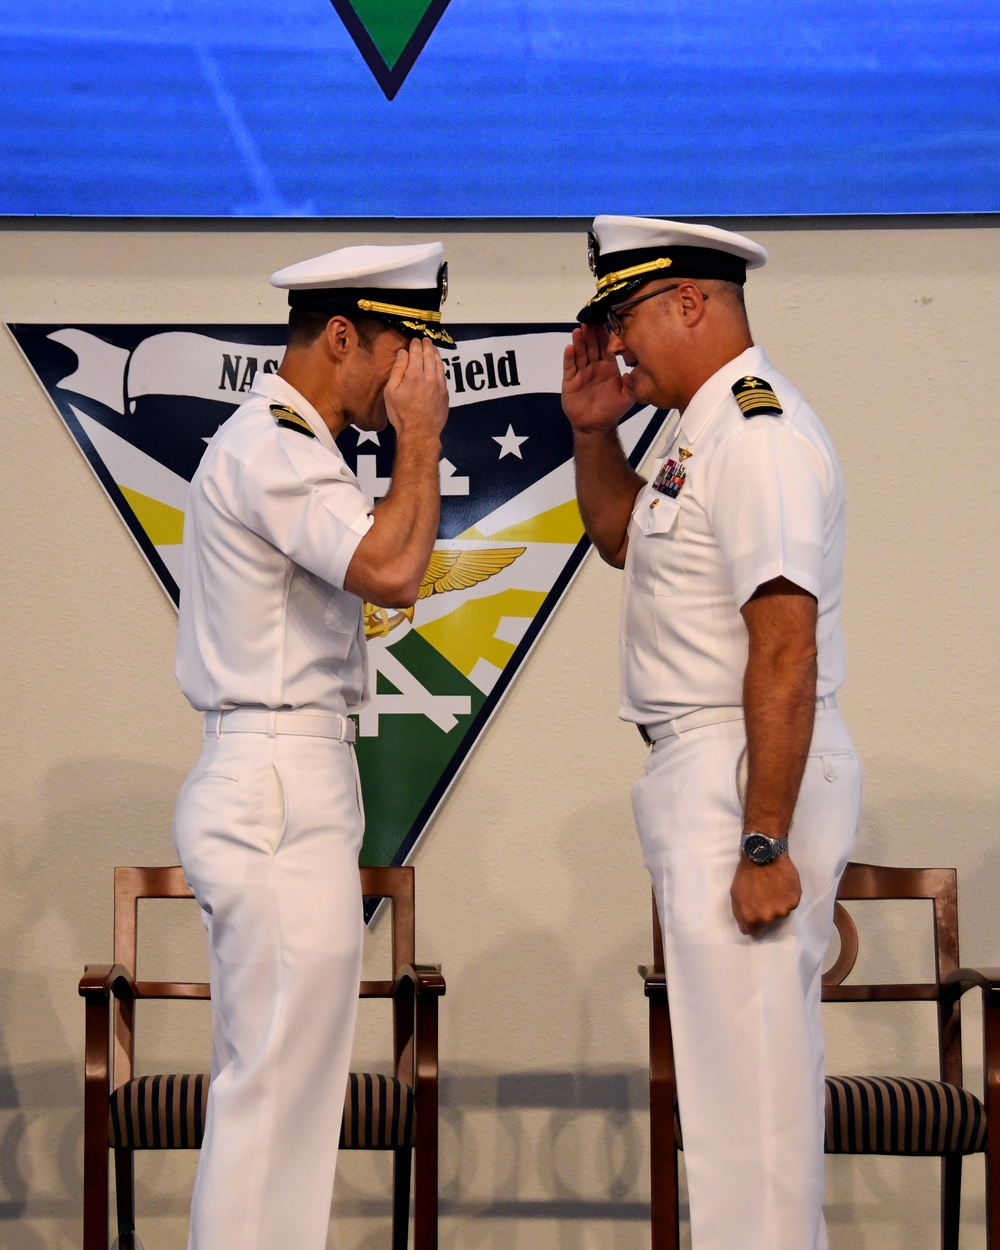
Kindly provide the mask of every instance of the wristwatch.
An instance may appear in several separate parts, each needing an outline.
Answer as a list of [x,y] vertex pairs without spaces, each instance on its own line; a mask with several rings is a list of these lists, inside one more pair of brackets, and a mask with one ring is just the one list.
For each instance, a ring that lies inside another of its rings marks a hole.
[[741,834],[740,845],[741,852],[754,864],[764,866],[771,863],[788,850],[788,838],[772,838],[758,831],[748,831]]

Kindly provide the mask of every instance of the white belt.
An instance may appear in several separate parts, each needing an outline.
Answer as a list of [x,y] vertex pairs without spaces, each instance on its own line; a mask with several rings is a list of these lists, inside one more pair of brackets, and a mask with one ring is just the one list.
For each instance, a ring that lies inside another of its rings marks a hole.
[[[702,727],[745,719],[743,706],[733,707],[710,707],[698,709],[675,718],[650,725],[638,725],[637,728],[647,745],[651,745],[669,736],[679,736],[685,732]],[[817,711],[837,707],[836,693],[832,693],[815,699],[815,707]]]
[[221,737],[226,733],[259,733],[274,737],[279,734],[328,738],[342,742],[355,743],[357,735],[356,724],[348,717],[333,713],[314,712],[306,710],[281,711],[262,709],[237,708],[225,711],[210,711],[205,714],[205,734]]

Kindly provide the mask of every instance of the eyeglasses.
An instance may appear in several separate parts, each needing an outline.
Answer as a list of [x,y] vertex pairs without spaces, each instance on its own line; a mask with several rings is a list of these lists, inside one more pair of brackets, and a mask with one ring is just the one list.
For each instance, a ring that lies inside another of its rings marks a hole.
[[[681,284],[677,283],[655,291],[635,297],[608,310],[604,323],[609,332],[620,336],[624,327],[619,314],[634,307],[644,301],[678,289]],[[702,291],[702,298],[707,300],[709,296]]]

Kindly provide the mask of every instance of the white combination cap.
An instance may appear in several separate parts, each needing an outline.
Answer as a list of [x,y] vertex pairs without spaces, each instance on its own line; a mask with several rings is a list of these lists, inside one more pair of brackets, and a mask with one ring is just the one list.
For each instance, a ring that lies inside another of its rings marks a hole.
[[767,262],[767,251],[748,237],[709,225],[636,217],[602,215],[595,218],[589,237],[590,268],[597,278],[597,293],[577,316],[581,322],[597,324],[604,320],[608,308],[625,300],[643,284],[657,277],[715,279],[745,284],[747,270],[760,267]]
[[441,325],[441,306],[447,296],[447,265],[443,260],[444,248],[440,242],[414,245],[365,245],[342,248],[280,269],[270,276],[271,285],[288,290],[290,307],[334,315],[338,313],[380,319],[414,336],[424,336],[451,347],[455,342]]

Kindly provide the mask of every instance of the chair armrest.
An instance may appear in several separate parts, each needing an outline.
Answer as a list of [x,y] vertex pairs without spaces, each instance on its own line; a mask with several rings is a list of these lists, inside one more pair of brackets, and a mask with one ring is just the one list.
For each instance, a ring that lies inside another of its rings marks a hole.
[[667,995],[667,986],[665,972],[645,965],[638,965],[638,974],[644,979],[644,994],[651,999],[665,999]]
[[[394,1010],[394,1050],[397,1076],[421,1090],[436,1089],[438,1060],[438,1001],[447,992],[440,965],[403,965],[393,986]],[[421,1092],[420,1099],[425,1100],[428,1095]]]
[[404,965],[400,970],[393,988],[395,994],[404,982],[412,984],[414,993],[417,1000],[443,997],[446,992],[446,985],[440,965]]
[[120,999],[134,999],[137,993],[136,984],[132,976],[123,965],[86,965],[78,987],[79,994],[89,1000],[95,998],[105,1001],[112,995]]
[[1000,1005],[1000,968],[971,968],[963,967],[947,975],[941,982],[941,1000],[947,1004],[953,1003],[970,989],[977,988],[982,989],[985,1006],[994,1007]]

